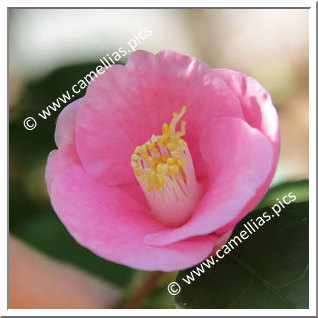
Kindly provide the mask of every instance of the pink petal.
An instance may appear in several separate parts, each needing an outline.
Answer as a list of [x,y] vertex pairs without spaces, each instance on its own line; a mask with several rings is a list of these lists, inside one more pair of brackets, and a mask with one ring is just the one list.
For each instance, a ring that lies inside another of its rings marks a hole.
[[257,206],[263,197],[267,192],[275,172],[279,157],[280,143],[279,121],[276,109],[273,105],[270,96],[266,90],[262,87],[258,81],[241,73],[224,69],[214,69],[214,72],[223,79],[240,99],[241,104],[245,120],[253,127],[257,128],[268,137],[273,146],[274,158],[271,171],[263,185],[258,189],[256,194],[242,210],[236,219],[217,231],[219,233],[233,230],[234,226],[244,217]]
[[80,98],[65,107],[62,111],[58,117],[56,125],[55,136],[55,141],[58,148],[62,148],[63,146],[71,144],[75,146],[75,124],[78,112],[83,102],[83,98]]
[[275,108],[272,103],[270,95],[258,81],[244,74],[226,69],[214,69],[213,72],[222,78],[228,85],[235,95],[239,98],[245,119],[251,126],[258,129],[266,135],[273,144],[275,156],[278,154],[280,141],[278,116]]
[[112,67],[89,85],[76,125],[76,136],[78,153],[85,168],[95,179],[106,185],[111,185],[134,182],[134,176],[130,164],[130,156],[136,146],[145,142],[154,134],[160,134],[162,124],[171,120],[173,111],[179,111],[183,105],[187,105],[187,112],[184,119],[187,123],[187,134],[185,139],[188,143],[198,168],[197,174],[201,175],[205,166],[198,149],[199,136],[202,126],[213,117],[226,116],[243,118],[242,110],[238,99],[226,83],[207,66],[200,61],[182,54],[166,51],[160,52],[155,56],[149,53],[138,51],[131,55],[126,67],[117,65]]
[[76,118],[78,111],[82,105],[82,99],[79,99],[66,106],[63,110],[58,117],[56,125],[55,136],[55,141],[59,149],[51,151],[48,158],[45,172],[45,176],[48,190],[49,194],[51,191],[51,185],[53,180],[58,173],[65,168],[71,166],[80,164],[80,160],[77,154],[75,140],[75,126]]
[[148,235],[144,240],[149,244],[161,246],[173,243],[190,237],[212,233],[216,230],[235,219],[248,202],[257,194],[257,190],[262,186],[271,170],[273,162],[273,151],[272,146],[267,137],[240,119],[228,118],[215,118],[203,129],[200,142],[201,150],[203,157],[209,168],[208,190],[190,219],[186,224],[178,228],[166,230]]
[[144,236],[152,232],[163,229],[162,224],[151,217],[144,204],[135,199],[119,187],[105,187],[96,182],[79,166],[73,166],[62,171],[53,181],[51,195],[52,204],[59,217],[69,231],[79,243],[98,255],[111,261],[143,270],[151,270],[172,271],[189,267],[198,263],[208,256],[212,249],[217,237],[210,235],[194,238],[162,247],[149,246],[144,243]]
[[51,196],[51,186],[54,179],[58,174],[60,172],[65,168],[80,164],[80,161],[76,153],[71,147],[66,147],[59,150],[55,150],[51,151],[48,157],[46,166],[45,171],[45,176],[48,192]]

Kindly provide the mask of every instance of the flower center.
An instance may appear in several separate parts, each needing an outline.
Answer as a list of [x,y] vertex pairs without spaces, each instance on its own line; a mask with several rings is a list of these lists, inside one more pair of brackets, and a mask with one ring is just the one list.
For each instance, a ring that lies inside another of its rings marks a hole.
[[179,113],[173,113],[173,118],[169,124],[163,123],[161,136],[154,135],[145,143],[136,147],[134,152],[131,156],[131,162],[137,181],[143,190],[151,209],[151,213],[162,222],[170,226],[179,226],[186,222],[190,216],[193,209],[198,201],[200,192],[199,185],[196,178],[191,155],[186,142],[181,137],[185,135],[185,130],[186,122],[181,120],[181,127],[180,131],[176,131],[176,126],[186,111],[185,105]]

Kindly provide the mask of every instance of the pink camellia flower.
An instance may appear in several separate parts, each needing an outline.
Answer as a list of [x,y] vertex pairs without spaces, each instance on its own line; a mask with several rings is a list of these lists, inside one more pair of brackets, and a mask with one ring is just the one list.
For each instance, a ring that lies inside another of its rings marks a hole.
[[50,153],[46,169],[46,180],[51,201],[55,211],[68,230],[79,243],[105,259],[139,269],[169,271],[184,269],[197,264],[210,255],[212,251],[226,242],[236,224],[259,203],[268,188],[276,168],[279,151],[279,127],[277,113],[266,90],[255,80],[243,74],[225,69],[212,69],[196,59],[176,52],[163,51],[155,55],[142,51],[137,51],[130,56],[126,66],[117,65],[113,66],[91,82],[84,97],[67,106],[58,117],[55,138],[58,149]]

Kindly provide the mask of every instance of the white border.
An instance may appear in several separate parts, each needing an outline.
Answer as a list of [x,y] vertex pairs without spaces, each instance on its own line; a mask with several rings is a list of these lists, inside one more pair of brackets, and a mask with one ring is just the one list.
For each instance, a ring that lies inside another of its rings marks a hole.
[[49,0],[45,1],[37,0],[31,0],[27,1],[23,0],[5,0],[6,7],[315,7],[315,2],[308,0],[291,0],[287,2],[283,0],[272,0],[262,1],[242,0],[244,1],[228,0],[185,0],[181,1],[175,0],[148,1],[144,0],[138,0],[134,1],[126,0],[111,1],[99,0],[92,0],[88,1],[84,0],[77,0],[75,4],[73,0],[54,0],[56,1]]
[[[127,315],[136,316],[162,316],[166,315],[181,316],[205,316],[209,315],[218,316],[232,315],[239,316],[270,316],[274,315],[281,316],[307,316],[316,315],[316,165],[316,99],[315,95],[316,87],[316,3],[312,1],[271,1],[239,1],[239,7],[310,7],[310,61],[309,73],[310,77],[309,85],[310,91],[310,108],[309,112],[310,120],[309,124],[310,128],[309,153],[310,179],[310,264],[309,270],[310,280],[310,309],[291,310],[275,309],[235,309],[231,310],[221,309],[149,309],[136,309],[132,310],[126,309],[7,309],[7,283],[7,263],[6,259],[7,251],[7,216],[5,212],[8,206],[7,195],[8,187],[4,177],[1,180],[1,194],[3,206],[1,217],[1,249],[2,260],[1,265],[0,314],[8,316],[50,316],[54,315],[59,316],[111,316]],[[193,1],[187,0],[179,1],[175,0],[149,1],[114,1],[109,2],[96,0],[85,1],[81,0],[73,1],[67,0],[45,1],[35,0],[26,2],[25,0],[7,0],[1,7],[0,19],[2,44],[7,42],[7,7],[88,7],[131,7],[132,3],[136,7],[238,7],[238,1],[217,1],[199,0]],[[7,73],[3,70],[7,70],[7,50],[1,49],[2,72],[1,82],[3,103],[0,109],[2,121],[0,137],[3,145],[7,143],[8,138],[7,131],[7,109],[3,106],[7,104]],[[3,176],[7,175],[7,160],[3,154],[0,159],[3,172]]]
[[309,177],[309,232],[309,308],[314,310],[316,315],[316,255],[316,204],[316,135],[316,3],[315,2],[310,10],[309,21]]

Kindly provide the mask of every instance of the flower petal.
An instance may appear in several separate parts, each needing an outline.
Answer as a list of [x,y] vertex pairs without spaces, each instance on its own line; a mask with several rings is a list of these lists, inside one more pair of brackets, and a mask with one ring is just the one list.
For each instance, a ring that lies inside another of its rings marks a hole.
[[117,65],[113,66],[97,79],[92,82],[88,87],[83,106],[79,112],[76,129],[77,148],[81,160],[88,173],[98,181],[106,185],[113,185],[134,182],[134,175],[130,165],[130,156],[136,146],[145,142],[154,134],[160,134],[162,124],[171,120],[172,111],[179,111],[183,105],[187,105],[187,112],[184,118],[189,132],[185,138],[191,150],[192,155],[197,162],[198,174],[202,174],[201,167],[205,167],[202,162],[198,147],[199,138],[201,127],[213,117],[225,116],[243,118],[242,110],[238,99],[228,85],[206,65],[195,59],[182,54],[166,51],[160,52],[155,56],[149,53],[138,51],[129,57],[126,67]]
[[98,255],[109,260],[142,270],[153,270],[172,271],[189,267],[198,263],[210,254],[217,237],[211,235],[190,239],[163,247],[155,247],[144,244],[144,235],[162,229],[163,225],[148,214],[147,207],[131,196],[120,187],[105,187],[96,182],[79,165],[62,170],[54,180],[52,186],[51,198],[52,204],[57,214],[68,230],[79,243]]
[[256,128],[265,134],[273,144],[275,155],[277,155],[279,151],[279,145],[280,141],[279,132],[279,125],[277,112],[272,103],[270,95],[258,81],[244,74],[226,69],[214,69],[213,72],[223,79],[236,96],[239,98],[244,116],[244,118],[252,127]]
[[161,246],[173,243],[191,237],[212,233],[221,227],[234,220],[245,206],[253,197],[257,195],[257,190],[262,186],[271,170],[273,162],[273,149],[271,144],[266,136],[240,119],[232,118],[215,118],[203,129],[200,142],[202,155],[209,168],[208,189],[189,221],[184,225],[178,228],[166,230],[149,235],[145,238],[145,242],[152,245]]
[[80,161],[76,153],[71,147],[67,147],[60,149],[51,151],[48,157],[46,166],[45,171],[45,178],[47,186],[48,192],[51,196],[51,186],[54,179],[62,170],[68,167],[81,164],[80,163]]
[[83,103],[83,98],[79,98],[81,99],[76,100],[70,104],[65,107],[59,115],[57,120],[55,134],[55,141],[58,148],[62,148],[62,147],[70,144],[75,146],[75,125],[77,114]]
[[49,194],[51,191],[51,185],[53,180],[58,173],[65,168],[71,166],[80,164],[80,160],[77,154],[75,140],[75,124],[78,111],[82,105],[82,99],[78,99],[65,107],[58,117],[56,125],[55,138],[56,144],[60,149],[51,151],[48,157],[47,163],[45,171],[45,177]]
[[257,193],[244,208],[240,213],[237,218],[224,227],[221,228],[216,232],[221,233],[232,230],[237,223],[248,213],[254,209],[268,190],[276,169],[279,157],[280,143],[279,121],[277,112],[272,103],[270,95],[258,81],[244,74],[230,70],[224,69],[214,69],[214,72],[224,80],[240,100],[245,120],[253,127],[259,129],[262,133],[268,137],[273,146],[274,156],[272,167],[267,179],[257,191]]

